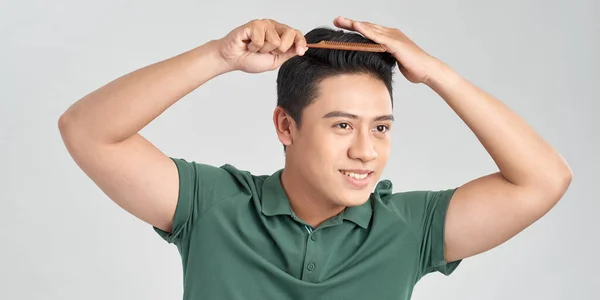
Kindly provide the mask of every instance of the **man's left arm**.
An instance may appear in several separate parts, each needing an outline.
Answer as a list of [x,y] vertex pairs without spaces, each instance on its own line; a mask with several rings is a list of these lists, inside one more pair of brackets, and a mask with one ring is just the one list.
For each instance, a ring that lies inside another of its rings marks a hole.
[[472,84],[441,62],[435,60],[424,83],[433,89],[456,113],[473,132],[499,168],[499,172],[478,178],[459,187],[451,199],[446,218],[445,233],[445,259],[449,262],[472,256],[484,252],[505,242],[545,215],[562,197],[570,184],[572,176],[571,170],[563,158],[519,116],[500,101]]
[[451,198],[446,216],[444,246],[444,255],[447,262],[457,261],[489,250],[507,241],[546,214],[563,196],[571,182],[572,174],[568,165],[560,155],[520,117],[500,101],[472,84],[445,64],[426,53],[399,30],[365,22],[359,22],[339,17],[333,23],[338,27],[359,32],[375,42],[382,44],[397,60],[401,72],[410,82],[426,84],[434,90],[456,113],[472,131],[498,166],[499,172],[478,178],[459,187]]

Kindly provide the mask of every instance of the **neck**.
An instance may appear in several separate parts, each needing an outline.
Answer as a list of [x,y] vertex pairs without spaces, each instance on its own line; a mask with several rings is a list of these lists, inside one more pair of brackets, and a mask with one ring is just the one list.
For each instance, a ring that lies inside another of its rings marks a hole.
[[308,224],[315,228],[328,219],[338,214],[345,209],[345,207],[330,204],[323,200],[326,199],[312,188],[307,180],[297,171],[291,166],[287,164],[283,171],[281,177],[281,181],[286,194],[289,200],[291,208],[296,216]]

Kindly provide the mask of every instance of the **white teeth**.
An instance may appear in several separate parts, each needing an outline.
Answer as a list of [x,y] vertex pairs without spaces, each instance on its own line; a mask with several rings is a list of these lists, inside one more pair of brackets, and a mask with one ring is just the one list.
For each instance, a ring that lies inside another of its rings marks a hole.
[[351,172],[341,171],[344,175],[358,179],[364,179],[368,176],[368,172],[367,174],[358,174]]

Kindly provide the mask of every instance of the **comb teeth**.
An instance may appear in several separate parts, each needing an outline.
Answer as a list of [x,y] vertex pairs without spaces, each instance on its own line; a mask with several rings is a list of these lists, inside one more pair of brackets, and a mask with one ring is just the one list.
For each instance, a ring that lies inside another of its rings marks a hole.
[[308,44],[307,47],[312,48],[330,49],[339,50],[361,51],[372,52],[386,52],[386,48],[380,44],[360,43],[345,42],[333,41],[321,41],[317,43]]

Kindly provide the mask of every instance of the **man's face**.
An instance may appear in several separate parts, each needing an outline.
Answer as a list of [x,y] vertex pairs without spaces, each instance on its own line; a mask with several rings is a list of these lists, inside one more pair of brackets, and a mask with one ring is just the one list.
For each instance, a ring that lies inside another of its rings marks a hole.
[[392,105],[389,92],[383,82],[369,75],[359,74],[345,74],[325,79],[319,86],[317,99],[303,110],[300,130],[295,133],[292,147],[288,147],[286,157],[293,159],[294,169],[299,171],[317,197],[322,197],[329,205],[354,206],[363,204],[368,198],[378,180],[387,162],[390,150],[390,132],[392,121]]

